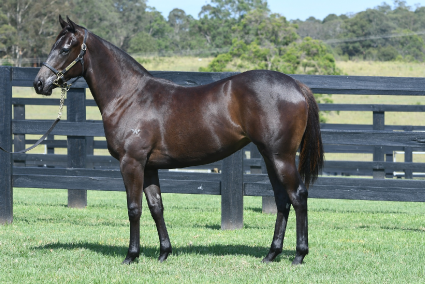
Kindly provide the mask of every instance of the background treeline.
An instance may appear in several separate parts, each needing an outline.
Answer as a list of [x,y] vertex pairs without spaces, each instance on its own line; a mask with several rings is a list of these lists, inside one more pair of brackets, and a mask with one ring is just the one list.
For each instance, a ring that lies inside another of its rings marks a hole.
[[257,68],[276,70],[288,73],[335,74],[340,73],[335,66],[335,59],[343,59],[424,61],[425,7],[408,7],[405,1],[396,0],[392,5],[384,3],[374,8],[352,15],[340,15],[330,14],[323,21],[310,17],[306,21],[296,20],[289,21],[283,15],[271,13],[265,0],[212,0],[201,8],[198,20],[179,8],[174,9],[165,17],[153,7],[149,7],[144,0],[3,0],[0,9],[0,56],[3,64],[7,64],[7,60],[17,66],[29,66],[38,65],[47,55],[59,30],[58,15],[69,15],[73,20],[126,51],[135,54],[216,56],[213,61],[205,70],[211,71],[238,70]]

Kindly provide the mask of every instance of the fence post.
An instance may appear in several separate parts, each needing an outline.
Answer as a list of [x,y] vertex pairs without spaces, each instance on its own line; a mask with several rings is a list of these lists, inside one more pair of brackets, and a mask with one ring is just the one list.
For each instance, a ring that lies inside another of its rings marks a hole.
[[[374,111],[373,114],[373,130],[385,130],[385,112],[381,111]],[[383,146],[375,146],[374,148],[373,157],[373,161],[384,161],[384,157],[385,153],[384,148]],[[385,170],[383,169],[373,169],[373,178],[376,179],[384,179],[385,177]]]
[[[387,162],[391,162],[392,164],[394,157],[393,152],[392,150],[389,154],[388,151],[385,155],[385,161]],[[392,178],[394,177],[393,172],[394,171],[389,170],[385,170],[385,174],[386,178]]]
[[[12,76],[12,67],[0,67],[0,144],[5,150],[12,151],[12,94],[12,86],[11,82]],[[12,155],[2,151],[0,151],[0,224],[12,223],[13,219],[13,191],[12,180],[13,162]]]
[[[404,152],[405,162],[413,162],[413,154],[412,147],[404,147]],[[413,179],[413,174],[412,170],[405,170],[405,179]]]
[[[47,152],[46,150],[47,154],[54,154],[54,151],[55,147],[48,144],[46,146]],[[51,141],[54,142],[54,135],[51,134],[47,136],[47,141]]]
[[224,230],[241,229],[243,226],[243,198],[244,194],[243,187],[243,151],[239,150],[232,155],[224,159],[222,165],[221,198],[221,229]]
[[[14,150],[15,152],[19,151],[24,150],[26,145],[25,142],[25,134],[14,134],[13,144],[14,146]],[[13,116],[14,120],[25,120],[25,105],[14,105],[13,108]],[[18,161],[14,160],[14,166],[21,167],[25,167],[25,160],[23,161]]]
[[[85,89],[71,89],[68,91],[67,104],[67,120],[70,122],[84,122],[86,119],[86,94]],[[67,164],[68,168],[86,168],[86,140],[84,136],[67,136],[68,148],[68,160]],[[85,208],[87,205],[87,190],[68,189],[68,207],[75,208]]]

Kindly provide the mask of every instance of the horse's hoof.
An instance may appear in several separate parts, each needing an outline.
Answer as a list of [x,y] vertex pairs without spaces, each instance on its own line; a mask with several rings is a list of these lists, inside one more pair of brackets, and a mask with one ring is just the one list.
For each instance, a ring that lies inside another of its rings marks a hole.
[[128,258],[124,259],[125,260],[121,263],[124,265],[128,265],[132,262],[131,259],[126,259]]
[[165,261],[170,253],[171,252],[165,252],[161,253],[158,259],[159,262],[161,262]]
[[127,256],[122,263],[124,265],[128,265],[132,263],[137,257],[129,257]]
[[280,253],[273,252],[269,252],[267,256],[261,261],[264,263],[269,263],[273,261],[277,256]]
[[305,256],[303,255],[297,255],[293,261],[292,264],[293,266],[302,264],[303,262],[303,260]]

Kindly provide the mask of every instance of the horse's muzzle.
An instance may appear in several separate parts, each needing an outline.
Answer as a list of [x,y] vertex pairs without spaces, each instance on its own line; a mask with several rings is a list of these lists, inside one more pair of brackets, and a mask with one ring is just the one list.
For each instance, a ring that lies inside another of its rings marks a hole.
[[52,93],[52,86],[46,86],[46,79],[45,81],[43,77],[36,77],[36,78],[33,83],[34,88],[37,94],[40,94],[50,96]]

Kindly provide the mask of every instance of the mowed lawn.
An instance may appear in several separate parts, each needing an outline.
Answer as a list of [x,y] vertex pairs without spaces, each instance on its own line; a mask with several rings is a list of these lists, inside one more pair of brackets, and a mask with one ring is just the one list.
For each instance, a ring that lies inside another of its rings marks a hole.
[[244,229],[224,232],[220,228],[220,196],[164,194],[165,217],[174,251],[166,262],[160,264],[156,259],[159,252],[159,244],[155,226],[144,200],[141,224],[141,255],[137,262],[129,266],[120,264],[126,255],[129,236],[125,192],[88,192],[88,207],[84,209],[71,209],[66,206],[67,194],[65,190],[25,189],[14,189],[14,222],[10,225],[0,226],[0,283],[422,283],[425,278],[425,203],[383,202],[309,199],[309,232],[310,252],[302,266],[290,266],[295,254],[295,214],[291,211],[283,252],[273,264],[260,263],[270,245],[273,232],[275,216],[261,213],[261,199],[257,197],[244,197]]

